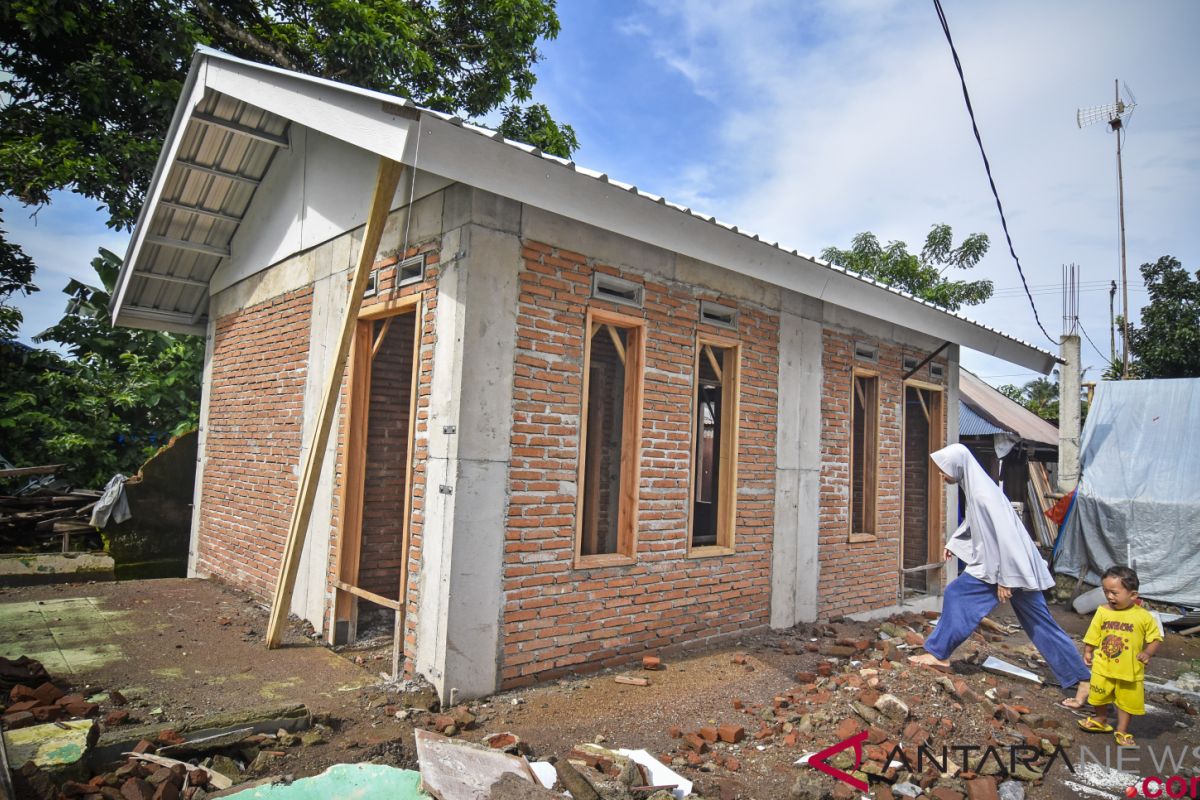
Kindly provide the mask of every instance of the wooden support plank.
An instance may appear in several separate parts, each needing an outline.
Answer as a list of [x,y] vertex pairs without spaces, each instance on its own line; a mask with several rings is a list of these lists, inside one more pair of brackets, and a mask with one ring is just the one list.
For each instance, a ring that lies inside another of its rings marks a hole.
[[722,370],[721,366],[712,349],[709,344],[704,344],[702,349],[708,360],[711,367],[719,382],[724,382]]
[[406,168],[399,163],[381,157],[370,210],[364,232],[362,245],[350,290],[336,352],[329,367],[325,389],[312,442],[303,457],[302,471],[274,595],[267,635],[267,648],[277,647],[281,642],[310,521],[317,488],[339,395],[345,365],[357,325],[359,309],[395,192]]
[[604,325],[612,341],[622,365],[626,364],[626,354],[625,347],[615,327],[609,323]]
[[[358,583],[361,554],[362,521],[372,362],[371,357],[372,321],[359,321],[355,330],[349,365],[347,413],[342,425],[345,433],[343,456],[345,473],[340,490],[339,506],[342,510],[338,534],[335,573],[341,581],[354,585]],[[329,631],[330,642],[335,644],[337,624],[347,622],[346,642],[356,639],[357,607],[354,595],[335,590],[333,622]]]
[[864,410],[867,410],[867,403],[861,381],[858,377],[854,377],[853,379],[854,388],[860,403]]
[[931,418],[930,411],[925,399],[925,390],[918,388],[915,390],[921,406],[925,418],[927,423],[931,423]]
[[334,581],[334,584],[339,590],[388,608],[398,611],[401,604],[399,601],[391,599],[365,589],[350,584],[340,580]]
[[66,465],[60,464],[53,465],[46,465],[5,469],[0,470],[0,478],[8,478],[35,475],[53,474]]
[[372,360],[377,355],[384,341],[394,317],[387,317],[383,323],[381,329],[372,346],[371,351]]

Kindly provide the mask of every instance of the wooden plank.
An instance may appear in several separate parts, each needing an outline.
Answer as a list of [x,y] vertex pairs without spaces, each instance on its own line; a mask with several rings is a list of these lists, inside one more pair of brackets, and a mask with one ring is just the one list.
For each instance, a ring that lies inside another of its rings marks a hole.
[[932,421],[929,407],[926,402],[925,397],[925,390],[918,388],[915,390],[919,400],[926,422],[931,425]]
[[612,341],[622,365],[626,364],[626,357],[625,346],[615,328],[612,324],[606,324],[605,327]]
[[312,443],[303,458],[301,475],[273,600],[267,636],[267,648],[277,647],[281,642],[314,503],[321,470],[337,404],[345,365],[355,333],[359,309],[395,192],[406,168],[397,162],[381,157],[371,206],[363,236],[363,241],[350,290],[337,349],[328,370],[327,380]]
[[423,327],[423,305],[419,298],[412,312],[414,321],[407,443],[407,457],[402,529],[400,587],[398,596],[400,605],[394,618],[393,653],[393,677],[400,676],[404,645],[407,601],[409,587],[409,553],[410,549],[415,439],[416,421],[418,410],[420,367],[420,349]]
[[623,676],[615,676],[614,682],[619,684],[646,687],[650,685],[649,679]]
[[338,580],[333,583],[339,590],[388,608],[398,611],[400,607],[400,602],[386,597],[354,585]]
[[[342,423],[344,434],[343,464],[344,476],[339,494],[340,515],[335,558],[335,573],[340,580],[352,585],[357,585],[361,556],[362,522],[371,372],[371,322],[360,321],[356,327],[349,364],[348,393],[345,418]],[[356,637],[357,608],[354,595],[337,591],[335,586],[333,623],[328,632],[329,643],[335,643],[337,624],[345,620],[348,626],[346,640],[353,641]]]
[[618,553],[636,557],[637,507],[640,474],[641,436],[644,383],[644,371],[645,327],[639,326],[626,329],[630,338],[629,357],[625,365],[625,384],[620,472],[621,478],[618,518]]
[[578,463],[577,468],[577,486],[584,490],[578,493],[576,505],[575,540],[575,550],[576,564],[583,556],[583,538],[585,531],[584,513],[586,489],[588,449],[587,445],[588,431],[587,421],[589,410],[591,344],[596,328],[593,318],[593,311],[589,308],[584,326],[589,333],[584,342],[582,388],[579,427],[580,431],[577,452]]
[[722,382],[722,439],[720,445],[718,510],[721,516],[717,528],[717,546],[733,548],[735,539],[738,472],[738,453],[740,422],[740,347],[725,349],[725,364],[728,380]]
[[372,359],[377,355],[384,341],[394,317],[387,317],[383,323],[381,329],[372,346],[371,351]]
[[724,383],[724,380],[722,376],[722,369],[710,345],[705,343],[702,348],[702,349],[708,360],[710,365],[714,372],[718,381]]
[[6,469],[0,469],[0,478],[8,478],[35,475],[52,474],[63,468],[65,464],[55,464],[53,465],[46,465],[16,468]]

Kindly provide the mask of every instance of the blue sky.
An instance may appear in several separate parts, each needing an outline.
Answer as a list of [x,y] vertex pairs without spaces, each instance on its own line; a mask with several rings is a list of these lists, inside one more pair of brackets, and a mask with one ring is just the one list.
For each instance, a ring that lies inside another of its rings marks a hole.
[[[1041,346],[1053,347],[1037,329],[1006,246],[962,100],[957,75],[931,3],[882,0],[801,3],[769,0],[565,0],[559,4],[562,34],[544,45],[535,95],[580,135],[579,162],[813,255],[866,229],[919,249],[931,224],[948,222],[959,236],[980,230],[992,238],[991,252],[973,274],[992,279],[999,291],[987,304],[966,310],[971,317]],[[962,2],[944,1],[1015,244],[1048,332],[1057,336],[1062,327],[1059,282],[1063,263],[1080,264],[1084,289],[1080,299],[1082,325],[1102,352],[1108,353],[1108,281],[1119,276],[1114,139],[1103,125],[1078,130],[1075,108],[1112,102],[1114,77],[1127,83],[1138,98],[1125,146],[1126,219],[1133,316],[1146,300],[1136,265],[1171,253],[1194,272],[1200,264],[1200,113],[1200,55],[1192,40],[1200,26],[1200,4],[1189,2]],[[62,195],[32,223],[17,203],[3,202],[5,224],[38,260],[40,293],[25,303],[25,339],[58,319],[64,299],[59,291],[68,276],[89,277],[88,262],[100,244],[122,253],[127,235],[107,230],[91,201]],[[1006,363],[965,351],[964,364],[994,383],[1019,382],[1034,376]],[[1102,356],[1084,341],[1085,379],[1098,377]]]

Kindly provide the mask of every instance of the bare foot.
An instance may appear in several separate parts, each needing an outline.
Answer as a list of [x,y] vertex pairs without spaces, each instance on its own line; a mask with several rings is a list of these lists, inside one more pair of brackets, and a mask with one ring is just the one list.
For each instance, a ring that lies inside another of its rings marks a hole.
[[1079,710],[1083,708],[1084,703],[1076,698],[1065,698],[1059,704],[1064,707],[1071,710]]
[[951,663],[947,660],[940,659],[929,653],[925,653],[920,655],[911,656],[907,657],[909,662],[919,666],[925,666],[937,669],[948,670]]

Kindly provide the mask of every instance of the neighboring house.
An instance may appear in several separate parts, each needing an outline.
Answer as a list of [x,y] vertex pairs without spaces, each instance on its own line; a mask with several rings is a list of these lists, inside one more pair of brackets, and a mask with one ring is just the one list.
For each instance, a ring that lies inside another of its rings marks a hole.
[[928,454],[957,432],[959,346],[970,347],[1045,373],[1055,361],[1048,352],[557,158],[396,98],[200,50],[195,59],[113,298],[119,324],[204,334],[208,340],[190,568],[270,600],[297,487],[297,471],[329,371],[380,157],[408,165],[375,261],[375,281],[364,302],[291,609],[336,641],[354,636],[357,603],[372,598],[403,610],[406,665],[432,679],[444,696],[466,697],[626,661],[644,651],[893,606],[901,596],[902,537],[940,561],[941,537],[955,503],[930,476]]
[[1000,392],[964,368],[960,373],[959,440],[969,448],[992,478],[1000,483],[1007,497],[1022,504],[1025,524],[1043,546],[1053,546],[1054,530],[1041,515],[1043,509],[1053,505],[1058,496],[1050,493],[1056,483],[1059,434],[1057,427]]

